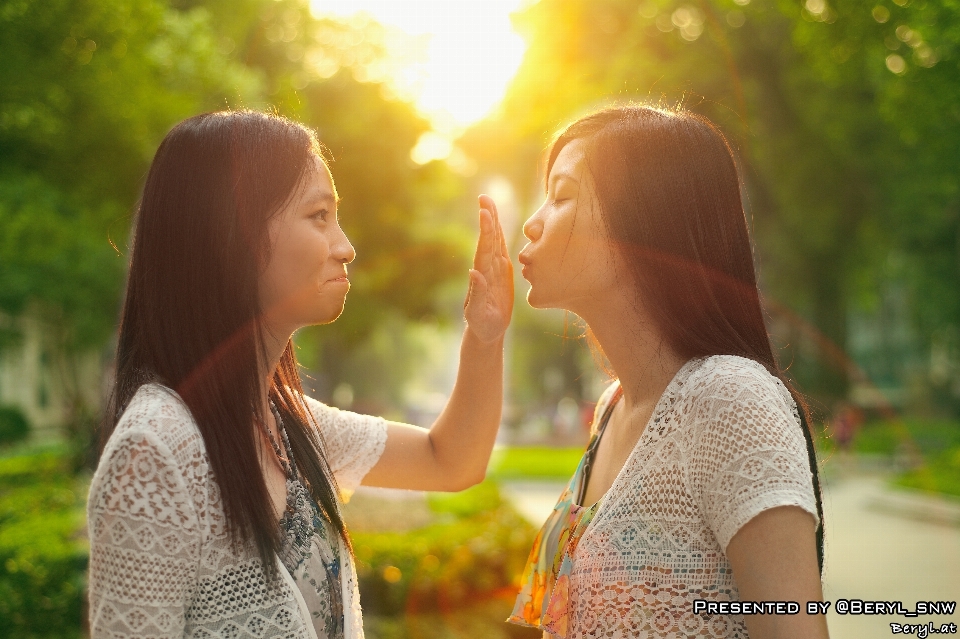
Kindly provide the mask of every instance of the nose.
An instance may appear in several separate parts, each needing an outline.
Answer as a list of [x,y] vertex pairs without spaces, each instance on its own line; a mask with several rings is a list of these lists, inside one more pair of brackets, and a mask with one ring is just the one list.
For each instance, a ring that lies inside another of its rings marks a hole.
[[536,241],[543,234],[543,223],[538,211],[523,224],[523,233],[525,237],[531,241]]
[[334,258],[345,264],[351,263],[356,258],[356,251],[343,231],[338,225],[338,236],[331,249],[331,253]]

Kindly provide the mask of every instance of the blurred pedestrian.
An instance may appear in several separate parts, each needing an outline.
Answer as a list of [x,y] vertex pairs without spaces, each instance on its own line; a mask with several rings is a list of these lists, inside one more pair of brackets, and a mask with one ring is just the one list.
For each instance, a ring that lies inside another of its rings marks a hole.
[[853,441],[863,422],[863,413],[858,407],[847,402],[841,401],[837,405],[830,422],[830,433],[834,441],[841,451],[845,453],[851,452]]

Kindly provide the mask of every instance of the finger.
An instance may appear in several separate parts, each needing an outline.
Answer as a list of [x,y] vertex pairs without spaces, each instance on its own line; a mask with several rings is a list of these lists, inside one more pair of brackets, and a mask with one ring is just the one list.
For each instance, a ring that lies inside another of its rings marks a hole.
[[468,312],[468,308],[475,307],[479,304],[482,304],[487,294],[487,284],[485,279],[481,273],[474,269],[469,270],[469,289],[467,298],[465,301],[464,308],[465,318]]
[[485,194],[481,194],[478,199],[481,208],[487,209],[492,212],[495,225],[496,237],[495,250],[499,251],[501,255],[506,255],[506,245],[502,225],[499,216],[499,212],[493,199],[489,196]]
[[490,212],[486,210],[481,210],[479,214],[480,235],[474,259],[474,269],[481,271],[488,269],[491,263],[494,244],[493,218]]

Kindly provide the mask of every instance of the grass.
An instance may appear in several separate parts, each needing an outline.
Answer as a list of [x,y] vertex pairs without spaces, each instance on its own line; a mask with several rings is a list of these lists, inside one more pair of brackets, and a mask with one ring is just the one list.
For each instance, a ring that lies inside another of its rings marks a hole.
[[[942,420],[936,421],[911,419],[876,422],[868,422],[857,433],[852,444],[853,451],[859,454],[891,456],[912,449],[925,456],[935,456],[950,448],[960,446],[960,422]],[[820,436],[818,440],[818,447],[821,451],[830,452],[836,447],[834,442],[829,436]]]
[[[893,480],[895,485],[960,497],[960,422],[944,420],[902,419],[902,420],[867,423],[859,430],[852,444],[853,452],[862,455],[877,455],[891,457],[905,453],[918,452],[924,460],[923,466],[904,473]],[[487,476],[495,480],[528,479],[567,480],[573,475],[583,453],[583,448],[512,447],[495,450]],[[828,455],[835,450],[834,441],[820,432],[817,443],[818,451]]]
[[511,447],[495,450],[487,476],[496,479],[546,479],[567,480],[573,475],[584,452],[584,448],[518,447]]
[[922,467],[906,472],[894,480],[894,485],[960,497],[960,445],[926,458],[926,462]]

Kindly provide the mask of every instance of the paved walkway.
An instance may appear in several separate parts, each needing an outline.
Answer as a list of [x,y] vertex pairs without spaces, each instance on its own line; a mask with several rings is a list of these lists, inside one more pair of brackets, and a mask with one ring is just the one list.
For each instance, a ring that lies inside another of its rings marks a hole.
[[[960,528],[955,517],[960,508],[940,501],[910,498],[887,490],[879,477],[856,476],[835,479],[825,488],[824,511],[826,522],[826,564],[824,578],[824,598],[833,601],[841,598],[875,601],[902,601],[906,609],[913,609],[917,601],[960,601]],[[857,616],[836,614],[831,607],[828,619],[832,639],[875,639],[893,635],[889,623],[956,623],[960,627],[960,610],[949,616],[928,616],[911,619],[894,616]],[[502,486],[503,493],[526,518],[538,525],[546,518],[563,488],[561,483],[533,482],[510,482]]]

